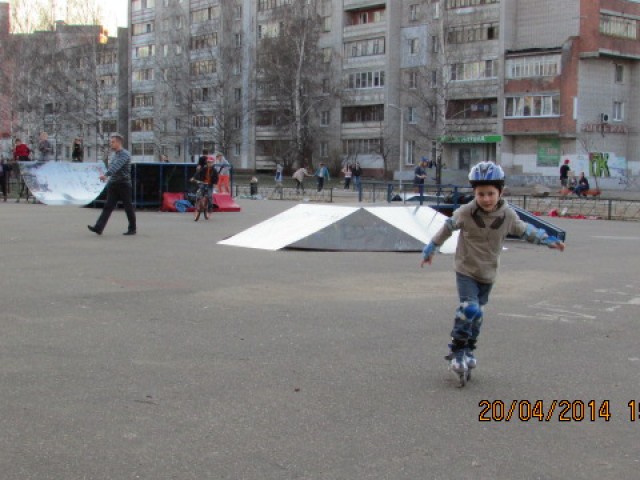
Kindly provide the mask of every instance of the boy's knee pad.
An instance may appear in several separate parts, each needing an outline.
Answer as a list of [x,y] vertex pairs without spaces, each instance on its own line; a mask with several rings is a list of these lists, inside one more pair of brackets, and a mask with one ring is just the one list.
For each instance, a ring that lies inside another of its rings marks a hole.
[[472,302],[463,302],[460,306],[458,310],[458,314],[460,319],[473,322],[478,320],[482,315],[482,310],[479,304]]

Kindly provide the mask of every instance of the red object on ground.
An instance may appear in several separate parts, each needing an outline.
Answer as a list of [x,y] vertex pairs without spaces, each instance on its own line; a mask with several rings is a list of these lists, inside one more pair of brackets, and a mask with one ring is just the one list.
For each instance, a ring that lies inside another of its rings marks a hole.
[[[160,211],[165,212],[176,212],[178,211],[175,206],[176,201],[185,199],[185,194],[182,192],[164,192],[163,195],[163,199]],[[187,212],[191,212],[195,211],[195,208],[187,208]]]
[[237,212],[241,211],[240,206],[236,203],[231,195],[224,193],[213,193],[213,202],[215,206],[215,212]]

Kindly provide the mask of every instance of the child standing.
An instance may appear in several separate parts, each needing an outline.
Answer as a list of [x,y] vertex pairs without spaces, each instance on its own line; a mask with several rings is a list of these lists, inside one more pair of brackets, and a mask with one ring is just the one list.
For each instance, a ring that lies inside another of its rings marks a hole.
[[445,358],[450,361],[450,369],[460,376],[461,386],[465,383],[470,371],[478,365],[474,354],[483,319],[483,307],[488,303],[489,295],[496,277],[500,254],[506,237],[512,235],[523,238],[532,243],[543,245],[563,251],[565,245],[558,238],[550,236],[542,229],[537,229],[530,224],[523,222],[501,197],[504,184],[504,173],[501,167],[491,162],[481,162],[471,168],[469,180],[474,192],[474,200],[458,209],[433,238],[431,242],[424,247],[422,265],[431,264],[434,253],[456,230],[460,230],[455,256],[456,281],[460,304],[456,311],[449,354]]

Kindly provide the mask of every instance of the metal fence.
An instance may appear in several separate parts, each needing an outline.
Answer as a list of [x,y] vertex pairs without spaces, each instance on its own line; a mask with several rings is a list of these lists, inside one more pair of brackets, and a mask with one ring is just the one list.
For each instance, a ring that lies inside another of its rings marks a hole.
[[[440,186],[426,185],[422,195],[417,192],[414,185],[405,183],[401,186],[398,182],[393,183],[371,182],[362,182],[359,190],[347,190],[333,186],[317,192],[313,185],[306,189],[304,194],[289,186],[277,187],[273,185],[265,186],[254,185],[254,193],[250,184],[234,184],[234,192],[237,197],[329,203],[400,203],[412,205],[422,204],[439,207],[440,209],[452,211],[468,200],[473,193],[471,188],[452,185],[444,185]],[[580,216],[613,220],[621,220],[640,221],[640,201],[634,200],[569,197],[520,195],[512,195],[504,197],[511,203],[526,210],[544,215]]]
[[507,196],[508,201],[529,211],[544,214],[555,214],[561,216],[581,216],[613,220],[623,220],[640,221],[640,201],[634,200],[628,200],[572,197],[536,197],[528,195]]

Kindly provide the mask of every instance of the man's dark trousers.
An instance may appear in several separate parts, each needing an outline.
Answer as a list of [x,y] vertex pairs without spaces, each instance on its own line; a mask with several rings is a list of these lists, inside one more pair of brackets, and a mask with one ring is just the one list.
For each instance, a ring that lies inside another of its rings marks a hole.
[[114,184],[109,184],[107,188],[107,199],[101,214],[95,225],[95,229],[99,232],[103,231],[109,219],[111,214],[116,206],[118,201],[122,201],[129,224],[128,229],[129,232],[136,232],[136,218],[134,208],[132,202],[132,186],[127,183],[116,183]]

